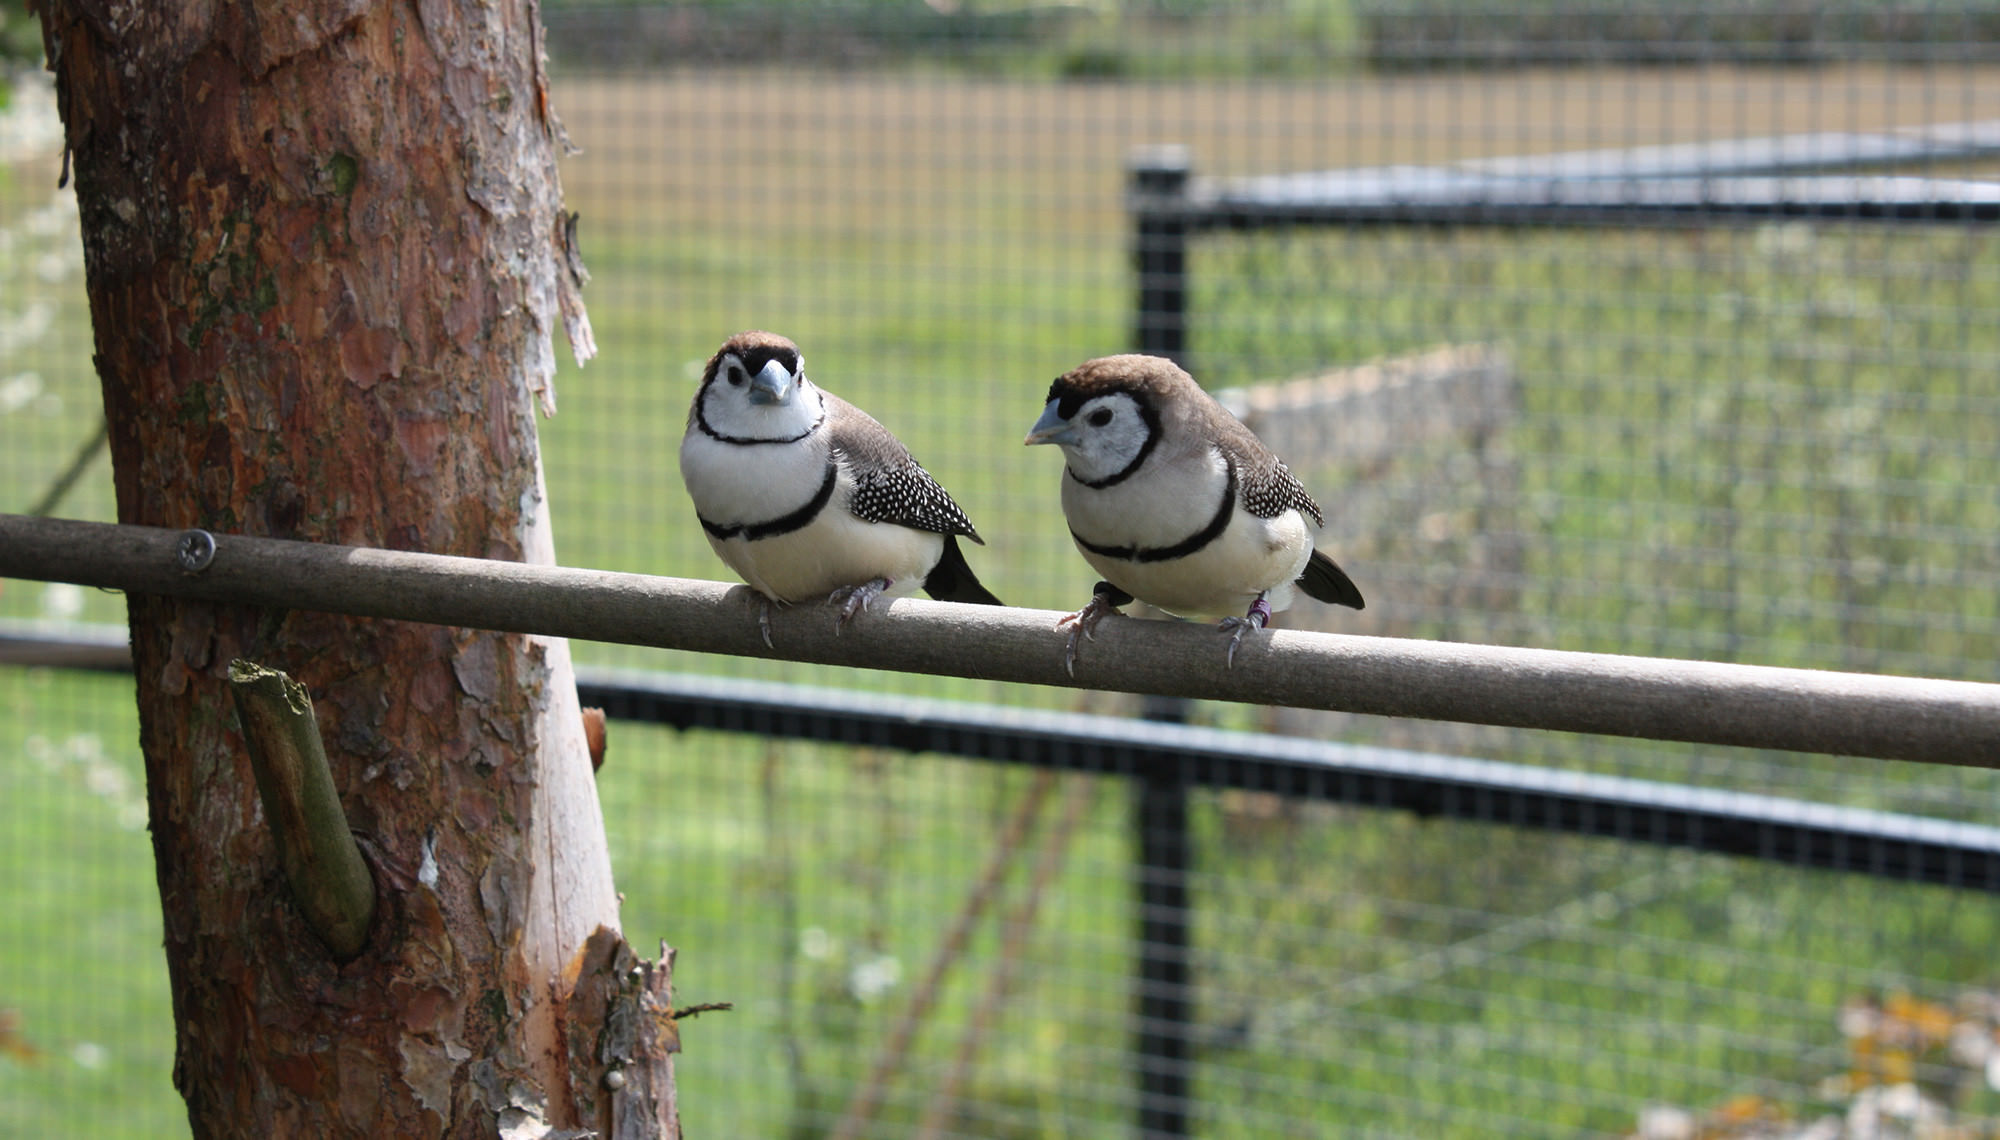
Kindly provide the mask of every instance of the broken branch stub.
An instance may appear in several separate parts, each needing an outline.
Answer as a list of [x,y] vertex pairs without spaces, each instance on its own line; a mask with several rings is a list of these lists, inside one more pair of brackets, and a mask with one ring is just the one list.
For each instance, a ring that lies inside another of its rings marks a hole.
[[290,891],[308,925],[323,939],[337,961],[354,958],[365,944],[377,905],[373,877],[351,832],[334,786],[307,690],[284,673],[239,658],[229,665],[229,680],[264,811]]

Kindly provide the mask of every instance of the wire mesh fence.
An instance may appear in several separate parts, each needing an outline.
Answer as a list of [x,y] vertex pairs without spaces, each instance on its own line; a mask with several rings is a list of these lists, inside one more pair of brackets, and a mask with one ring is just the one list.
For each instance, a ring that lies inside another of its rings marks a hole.
[[[969,558],[1009,603],[1074,609],[1095,577],[1072,550],[1056,504],[1056,460],[1018,446],[1053,375],[1134,343],[1128,156],[1136,146],[1185,145],[1199,180],[1361,169],[1436,170],[1524,156],[1831,134],[1905,137],[2000,120],[1994,5],[1209,4],[1191,0],[1080,7],[997,4],[549,6],[555,102],[581,152],[562,171],[581,229],[601,359],[558,378],[562,412],[542,425],[559,551],[567,564],[720,578],[680,488],[673,456],[699,365],[729,332],[763,326],[796,338],[816,382],[867,409],[909,443],[991,541]],[[1581,216],[1575,223],[1303,226],[1200,234],[1189,242],[1186,364],[1210,389],[1238,389],[1328,510],[1332,548],[1370,600],[1361,616],[1299,607],[1284,619],[1339,630],[2000,681],[2000,247],[1986,222],[1692,221],[1646,228]],[[1197,1136],[1975,1136],[2000,1134],[1991,895],[1523,828],[1494,816],[1445,820],[1233,789],[1189,793],[1187,1102],[1174,1106]],[[1138,889],[1130,782],[1109,757],[1096,775],[619,722],[601,782],[631,941],[672,940],[682,999],[738,1004],[685,1026],[680,1104],[692,1135],[1092,1136],[1129,1128],[1141,1109],[1132,1049]],[[129,680],[0,667],[0,1132],[157,1136],[184,1128],[169,1078],[172,1039]],[[0,125],[0,509],[111,519],[74,209],[45,81],[20,73]],[[1201,706],[1197,720],[1993,824],[2000,795],[1991,772]],[[1124,699],[583,645],[585,661],[1037,706],[1133,713]],[[120,598],[61,586],[0,582],[0,618],[122,621]],[[1478,392],[1417,384],[1396,416],[1357,385],[1440,354],[1502,378]],[[2000,162],[1978,155],[1870,168],[1897,177],[2000,182]],[[1284,404],[1299,382],[1332,384],[1347,402]],[[1476,428],[1417,430],[1471,400]]]

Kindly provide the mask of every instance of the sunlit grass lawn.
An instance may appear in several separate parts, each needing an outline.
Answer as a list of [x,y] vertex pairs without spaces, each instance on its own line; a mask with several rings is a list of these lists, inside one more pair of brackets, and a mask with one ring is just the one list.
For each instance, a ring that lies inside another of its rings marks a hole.
[[[1453,340],[1502,344],[1521,374],[1520,515],[1532,581],[1516,623],[1518,640],[1582,648],[1996,677],[2000,514],[2000,254],[1981,233],[1823,229],[1629,235],[1578,231],[1324,234],[1214,241],[1197,254],[1197,370],[1213,385],[1273,379]],[[1996,913],[1988,898],[1456,824],[1339,811],[1264,819],[1227,797],[1201,798],[1204,1023],[1218,1035],[1202,1070],[1213,1135],[1276,1135],[1336,1111],[1361,1130],[1424,1136],[1599,1135],[1626,1130],[1644,1099],[1704,1104],[1753,1084],[1804,1104],[1839,1059],[1833,1012],[1856,989],[1915,979],[1939,988],[1987,980]],[[561,555],[568,564],[721,578],[677,482],[675,451],[698,363],[727,333],[756,324],[799,339],[814,377],[891,425],[964,504],[991,543],[969,555],[989,585],[1016,604],[1071,608],[1090,586],[1054,508],[1056,461],[1018,445],[1052,375],[1087,356],[1126,348],[1129,297],[1116,173],[1122,143],[1152,129],[1103,113],[1091,148],[1061,129],[987,135],[997,152],[975,160],[953,125],[837,80],[804,88],[787,130],[817,138],[828,173],[783,146],[793,170],[743,139],[725,107],[704,124],[577,115],[570,126],[601,166],[575,170],[601,359],[559,376],[560,415],[542,427]],[[619,725],[601,785],[631,940],[678,944],[683,1001],[736,1000],[739,1011],[689,1023],[680,1073],[690,1135],[777,1135],[838,1112],[973,880],[1027,775],[924,758],[874,756]],[[140,779],[129,687],[122,682],[0,670],[0,1007],[16,1008],[41,1061],[0,1060],[0,1133],[152,1136],[180,1128],[149,846],[127,811]],[[983,1135],[1102,1134],[1124,1119],[1124,800],[1110,787],[1096,797],[1026,954],[1031,969],[990,1040],[977,1092],[1008,1111],[971,1129]],[[57,335],[0,371],[37,370],[43,388],[0,420],[0,507],[29,503],[92,428],[95,394],[77,285],[55,295]],[[1606,907],[1572,915],[1552,933],[1404,991],[1328,1010],[1306,1003],[1285,1035],[1228,1035],[1341,979],[1391,972],[1432,949],[1608,892]],[[1755,777],[1823,799],[1875,804],[1886,788],[1954,816],[1992,822],[1997,804],[1988,776],[1823,759]],[[586,645],[582,658],[1013,701],[1070,703],[1068,695]],[[987,931],[920,1040],[922,1078],[891,1099],[890,1117],[912,1119],[956,1044],[998,944]],[[117,597],[8,582],[0,614],[123,620]],[[1042,124],[1058,105],[1000,87],[949,94],[990,116],[1024,99],[1021,122]],[[1665,749],[1694,779],[1751,780],[1749,759]],[[808,113],[815,98],[883,100],[875,117],[827,124]],[[100,463],[63,513],[109,518],[109,478]],[[887,996],[857,997],[853,971],[884,958],[901,971]],[[1393,609],[1399,577],[1436,568],[1375,566],[1370,604]],[[1544,750],[1570,764],[1599,763],[1590,740]],[[1326,469],[1314,488],[1334,505],[1343,472]]]

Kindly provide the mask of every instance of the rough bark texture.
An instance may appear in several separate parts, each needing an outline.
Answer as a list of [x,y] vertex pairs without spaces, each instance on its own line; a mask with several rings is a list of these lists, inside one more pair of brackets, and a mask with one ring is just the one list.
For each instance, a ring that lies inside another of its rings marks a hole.
[[[566,323],[580,357],[590,352],[553,169],[561,134],[548,106],[534,2],[302,0],[44,0],[39,4],[73,157],[121,521],[538,562],[554,561],[532,409],[551,405],[552,329]],[[665,966],[572,997],[580,972],[627,959],[567,652],[563,641],[133,596],[130,611],[155,850],[178,1035],[175,1075],[197,1136],[534,1136],[641,1120],[640,1136],[672,1134],[671,1022],[643,1034],[611,1018],[663,1018]],[[378,918],[360,956],[337,966],[292,907],[261,813],[225,680],[228,661],[241,655],[289,672],[313,694],[336,782],[379,886]]]

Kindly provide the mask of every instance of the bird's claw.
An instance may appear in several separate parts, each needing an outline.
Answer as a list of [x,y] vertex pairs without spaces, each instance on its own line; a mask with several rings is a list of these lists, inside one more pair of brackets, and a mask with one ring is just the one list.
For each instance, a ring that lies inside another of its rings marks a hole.
[[775,649],[772,637],[771,616],[774,604],[767,598],[763,598],[760,603],[757,620],[762,639],[768,649]]
[[1096,593],[1087,605],[1073,613],[1067,614],[1058,619],[1055,628],[1060,630],[1067,626],[1073,626],[1066,640],[1063,661],[1067,675],[1073,678],[1081,640],[1094,640],[1094,630],[1105,616],[1117,612],[1117,605],[1104,595]]
[[1219,625],[1220,629],[1230,633],[1226,655],[1226,668],[1233,668],[1233,658],[1246,633],[1257,626],[1247,618],[1231,616],[1223,619]]
[[877,578],[861,585],[841,587],[828,596],[828,604],[837,607],[835,630],[837,634],[861,612],[867,610],[870,603],[888,590],[892,583],[887,578]]
[[1244,617],[1225,617],[1217,628],[1230,634],[1226,658],[1226,668],[1233,668],[1234,656],[1246,634],[1252,630],[1265,628],[1272,614],[1271,608],[1264,597],[1259,596],[1252,604]]

